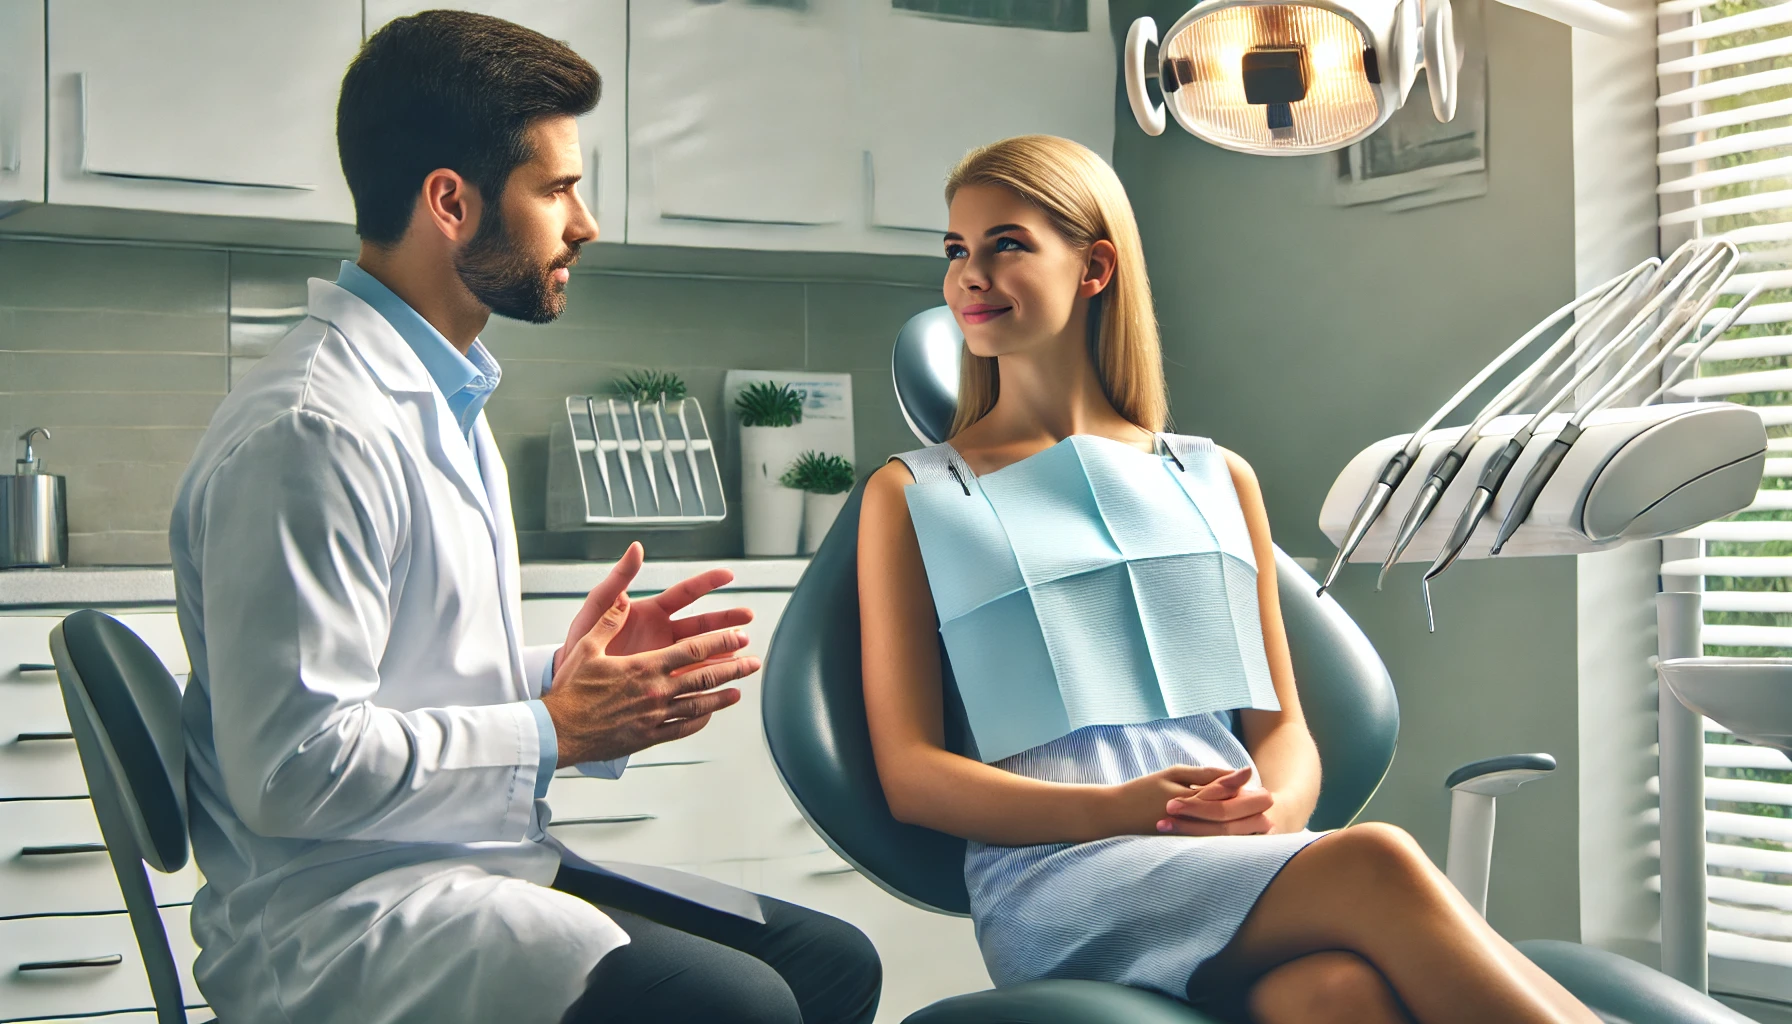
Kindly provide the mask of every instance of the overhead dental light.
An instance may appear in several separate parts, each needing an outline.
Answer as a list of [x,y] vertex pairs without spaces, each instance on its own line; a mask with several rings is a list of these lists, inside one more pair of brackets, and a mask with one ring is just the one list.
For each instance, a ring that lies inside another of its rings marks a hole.
[[[1177,20],[1161,39],[1154,19],[1142,16],[1129,29],[1123,63],[1129,101],[1140,127],[1150,136],[1163,133],[1167,115],[1191,133],[1215,145],[1238,152],[1293,156],[1335,151],[1369,136],[1403,105],[1420,70],[1425,70],[1434,115],[1444,123],[1454,118],[1461,53],[1456,40],[1450,0],[1203,0]],[[1631,17],[1594,0],[1500,0],[1576,27],[1612,35],[1634,26]],[[1148,91],[1155,80],[1161,101]]]

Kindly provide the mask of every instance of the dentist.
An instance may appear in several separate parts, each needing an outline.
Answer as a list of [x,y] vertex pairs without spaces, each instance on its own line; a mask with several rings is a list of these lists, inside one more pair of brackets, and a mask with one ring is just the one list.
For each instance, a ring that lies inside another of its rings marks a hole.
[[856,928],[812,911],[706,882],[724,898],[705,901],[586,869],[544,832],[547,782],[558,765],[616,777],[630,753],[695,732],[740,698],[729,685],[759,668],[742,654],[745,609],[672,617],[731,577],[717,569],[632,604],[625,593],[643,558],[635,544],[590,596],[560,647],[522,647],[518,560],[505,468],[482,411],[501,371],[477,338],[491,314],[544,323],[561,313],[570,265],[598,230],[576,187],[582,167],[576,120],[599,100],[598,73],[568,47],[503,20],[437,10],[394,21],[371,36],[343,79],[337,137],[363,248],[334,282],[310,281],[309,315],[233,389],[214,418],[180,484],[171,530],[180,622],[194,669],[183,702],[193,843],[206,882],[191,908],[199,989],[226,1024],[705,1022],[866,1022],[874,1015],[881,977],[876,954]]

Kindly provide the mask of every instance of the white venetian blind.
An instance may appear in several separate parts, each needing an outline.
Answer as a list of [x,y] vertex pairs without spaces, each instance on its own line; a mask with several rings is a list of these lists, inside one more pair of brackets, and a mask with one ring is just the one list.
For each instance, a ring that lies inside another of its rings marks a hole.
[[[1708,655],[1792,656],[1792,412],[1792,3],[1757,0],[1670,0],[1659,5],[1658,187],[1663,252],[1689,237],[1733,240],[1743,252],[1744,264],[1729,284],[1727,304],[1758,283],[1768,288],[1737,326],[1705,352],[1696,376],[1672,390],[1679,400],[1728,400],[1759,407],[1771,439],[1766,475],[1755,503],[1742,513],[1665,544],[1663,574],[1706,577],[1704,645]],[[1792,762],[1776,750],[1749,745],[1707,720],[1705,746],[1710,947],[1712,957],[1761,965],[1792,966]]]

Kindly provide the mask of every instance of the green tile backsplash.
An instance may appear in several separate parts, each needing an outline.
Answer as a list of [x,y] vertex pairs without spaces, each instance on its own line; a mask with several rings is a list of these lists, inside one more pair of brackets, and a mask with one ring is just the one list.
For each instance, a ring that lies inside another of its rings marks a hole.
[[[55,436],[42,447],[52,471],[68,475],[72,564],[164,564],[168,559],[166,528],[177,478],[223,394],[303,316],[307,277],[335,275],[334,257],[122,244],[0,239],[0,438],[14,439],[28,426],[46,426]],[[830,278],[818,273],[816,261],[765,253],[643,250],[644,270],[626,267],[629,249],[604,247],[599,265],[574,273],[565,316],[542,327],[495,319],[482,337],[504,368],[504,379],[487,412],[509,468],[523,558],[610,558],[639,535],[653,557],[737,557],[741,542],[732,479],[729,521],[703,529],[646,533],[605,532],[551,533],[544,529],[547,429],[564,395],[592,392],[627,370],[651,367],[678,371],[716,425],[727,422],[720,403],[723,376],[729,368],[798,369],[853,373],[857,456],[861,475],[915,443],[896,406],[888,375],[889,344],[906,317],[938,303],[937,264],[921,259],[845,259],[845,273],[877,280]],[[723,444],[724,464],[734,478],[731,444]]]

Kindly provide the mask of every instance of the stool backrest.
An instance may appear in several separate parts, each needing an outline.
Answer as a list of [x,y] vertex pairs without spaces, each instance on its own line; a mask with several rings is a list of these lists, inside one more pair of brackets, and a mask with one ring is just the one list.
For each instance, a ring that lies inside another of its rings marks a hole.
[[[949,915],[969,913],[963,877],[964,840],[895,820],[889,811],[873,761],[862,690],[856,542],[862,487],[852,495],[794,591],[768,649],[762,677],[764,727],[776,769],[805,817],[837,853],[894,896]],[[1391,679],[1366,637],[1331,597],[1315,597],[1316,582],[1279,548],[1275,567],[1301,702],[1321,756],[1324,781],[1312,828],[1337,828],[1351,821],[1368,801],[1391,764],[1398,727],[1398,710]],[[956,748],[963,727],[954,714],[956,687],[942,651],[948,712],[947,745]],[[938,643],[935,635],[915,638],[918,643]]]
[[184,752],[180,715],[181,690],[160,660],[140,638],[118,620],[91,609],[72,613],[51,632],[51,647],[66,709],[96,815],[128,911],[153,994],[159,1024],[185,1022],[179,976],[143,864],[164,872],[177,871],[187,863],[188,845]]

